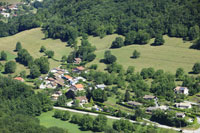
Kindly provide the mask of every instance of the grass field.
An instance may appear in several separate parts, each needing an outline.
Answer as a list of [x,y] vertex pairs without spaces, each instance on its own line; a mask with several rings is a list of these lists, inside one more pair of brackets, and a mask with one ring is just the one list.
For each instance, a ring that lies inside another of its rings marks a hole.
[[8,2],[9,4],[13,4],[18,3],[22,0],[0,0],[0,2]]
[[[135,66],[136,71],[140,71],[142,68],[153,67],[156,69],[163,69],[170,72],[175,73],[176,69],[180,67],[184,68],[185,72],[191,72],[193,67],[194,63],[198,62],[200,57],[200,53],[198,50],[190,49],[191,43],[189,42],[183,42],[183,40],[179,38],[171,38],[167,36],[164,36],[165,42],[164,46],[153,46],[149,45],[153,42],[153,38],[147,45],[132,45],[124,47],[117,49],[110,49],[113,54],[116,55],[118,64],[122,64],[126,69],[129,66]],[[35,29],[29,30],[8,37],[0,38],[0,51],[5,50],[9,55],[11,60],[18,54],[14,51],[16,44],[16,42],[19,41],[22,43],[23,48],[26,48],[35,59],[45,54],[39,52],[40,47],[43,45],[49,50],[54,50],[55,54],[54,58],[59,61],[63,55],[67,55],[73,50],[66,46],[66,42],[62,42],[56,38],[56,40],[50,39],[44,39],[44,35],[39,27]],[[102,71],[107,66],[103,63],[98,62],[103,58],[105,50],[109,50],[109,48],[113,40],[120,35],[114,34],[113,35],[109,35],[101,39],[98,37],[89,37],[89,42],[97,47],[96,53],[97,57],[94,61],[88,64],[88,66],[91,64],[98,64],[98,69]],[[141,57],[137,59],[131,59],[132,53],[135,49],[141,53]],[[50,59],[51,68],[58,66],[60,62]],[[22,70],[23,66],[19,65],[19,69],[17,70]],[[78,42],[80,43],[80,37]],[[16,72],[19,73],[19,71]]]
[[[171,38],[167,36],[164,36],[165,42],[166,43],[162,46],[153,46],[149,45],[153,42],[153,38],[147,45],[132,45],[124,47],[117,49],[110,49],[113,54],[117,56],[117,62],[121,64],[126,68],[129,66],[135,66],[136,70],[136,71],[140,71],[142,68],[153,67],[156,69],[163,69],[170,72],[175,72],[177,68],[182,67],[186,72],[190,72],[191,71],[194,64],[194,63],[198,62],[200,57],[200,53],[198,50],[190,49],[188,48],[191,46],[191,42],[183,42],[183,40],[179,38]],[[89,64],[98,64],[100,70],[101,70],[105,69],[106,65],[102,63],[98,62],[103,58],[105,50],[109,50],[112,40],[118,35],[111,35],[101,39],[97,37],[93,38],[89,37],[89,41],[97,47],[97,51],[96,52],[97,58],[92,62]],[[141,57],[137,59],[135,59],[129,58],[133,55],[132,54],[135,49],[141,53]]]
[[[35,58],[37,58],[44,55],[44,54],[39,52],[40,48],[42,45],[46,47],[48,51],[49,50],[53,50],[55,53],[54,57],[56,60],[60,60],[63,55],[67,55],[70,53],[71,49],[72,48],[66,47],[66,43],[59,40],[48,39],[44,39],[44,35],[41,30],[40,28],[35,28],[37,29],[28,30],[9,37],[0,38],[0,51],[5,50],[8,54],[9,52],[10,59],[14,59],[17,55],[17,52],[14,52],[14,51],[17,41],[20,41],[22,45],[22,47],[28,50],[31,55]],[[56,67],[61,64],[60,63],[60,62],[50,59],[49,60],[51,68]],[[23,66],[18,64],[19,70],[18,68],[16,73],[18,73],[23,70],[21,69]]]
[[[54,113],[54,111],[48,111],[50,112],[43,113],[38,117],[36,117],[40,120],[40,124],[46,127],[50,127],[55,126],[65,129],[66,129],[71,133],[81,133],[79,132],[88,133],[93,133],[90,131],[81,131],[79,128],[81,127],[76,124],[71,123],[68,121],[63,121],[59,119],[57,119],[53,117],[52,117]],[[112,126],[112,123],[116,120],[109,119],[108,120],[107,124],[110,126]],[[70,112],[71,115],[76,114],[78,113],[74,113]],[[94,118],[95,118],[95,116],[91,116]],[[81,116],[84,114],[80,114]]]

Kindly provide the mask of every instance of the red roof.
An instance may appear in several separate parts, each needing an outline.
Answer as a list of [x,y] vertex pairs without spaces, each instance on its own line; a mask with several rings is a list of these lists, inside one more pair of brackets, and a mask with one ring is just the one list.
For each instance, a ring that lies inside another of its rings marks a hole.
[[76,84],[75,86],[78,90],[78,88],[82,88],[85,87],[81,84]]
[[76,68],[76,69],[80,70],[81,71],[85,70],[85,68],[81,66]]
[[24,79],[20,77],[16,77],[13,79],[20,81],[22,81],[23,83]]
[[68,79],[72,79],[72,77],[68,75],[64,75],[65,78]]

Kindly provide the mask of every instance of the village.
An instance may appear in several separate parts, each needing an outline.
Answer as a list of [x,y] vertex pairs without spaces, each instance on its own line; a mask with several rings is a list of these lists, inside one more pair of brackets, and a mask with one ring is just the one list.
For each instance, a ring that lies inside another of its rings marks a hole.
[[[60,66],[56,68],[51,69],[47,76],[41,76],[39,79],[41,82],[39,89],[48,89],[46,88],[53,90],[50,96],[52,100],[52,101],[56,102],[59,98],[63,96],[67,98],[68,99],[64,106],[70,108],[76,107],[93,111],[106,112],[102,106],[99,106],[93,102],[93,99],[88,99],[86,95],[86,89],[92,90],[95,89],[99,89],[103,90],[108,87],[104,84],[96,84],[94,85],[85,78],[80,75],[83,73],[88,73],[91,71],[90,70],[82,66],[76,64],[80,64],[81,60],[80,58],[76,58],[75,61],[76,67],[72,69],[65,69]],[[146,101],[153,101],[154,105],[155,106],[144,106],[143,103],[138,102],[134,101],[121,102],[120,104],[123,106],[135,109],[139,107],[141,108],[145,108],[147,114],[151,115],[153,111],[157,110],[161,110],[165,111],[169,110],[176,110],[176,117],[179,118],[186,118],[188,122],[193,123],[194,119],[190,117],[186,117],[186,112],[182,112],[185,110],[191,110],[193,106],[199,106],[199,104],[186,101],[180,102],[173,105],[159,105],[158,99],[156,96],[152,95],[144,95],[142,98]],[[181,94],[187,96],[189,93],[189,89],[186,87],[177,86],[174,90],[175,95],[176,94]],[[19,81],[24,82],[24,79],[20,77],[15,77],[14,79]]]

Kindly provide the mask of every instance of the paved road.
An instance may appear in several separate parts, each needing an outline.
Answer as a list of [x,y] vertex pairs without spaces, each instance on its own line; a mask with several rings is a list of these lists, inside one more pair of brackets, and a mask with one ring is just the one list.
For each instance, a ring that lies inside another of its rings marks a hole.
[[[98,116],[100,114],[94,113],[81,111],[73,109],[66,108],[60,107],[52,107],[55,109],[62,110],[66,110],[72,112],[78,113],[87,114],[94,116]],[[151,125],[159,127],[161,128],[172,129],[178,131],[180,131],[180,129],[171,127],[165,125],[161,125],[161,124],[154,122],[150,122],[153,123],[153,125],[152,123]],[[108,118],[111,119],[120,120],[121,118],[116,117],[112,116],[104,115]],[[148,123],[133,121],[134,120],[129,120],[130,122],[135,123],[143,124],[150,125],[150,124]],[[147,121],[149,121],[148,119]]]

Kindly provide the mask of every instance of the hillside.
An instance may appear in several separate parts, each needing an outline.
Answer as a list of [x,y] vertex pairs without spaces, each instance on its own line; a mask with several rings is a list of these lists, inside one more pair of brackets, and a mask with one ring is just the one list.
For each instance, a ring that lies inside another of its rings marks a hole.
[[[129,66],[135,66],[137,72],[144,68],[149,67],[153,67],[156,69],[163,69],[166,71],[175,72],[177,68],[182,67],[186,72],[190,72],[194,63],[199,61],[200,54],[198,50],[190,49],[189,48],[191,44],[190,42],[185,42],[179,38],[172,38],[164,35],[165,43],[163,46],[153,46],[149,45],[153,42],[153,38],[147,45],[133,45],[127,46],[117,49],[110,49],[114,55],[116,55],[118,60],[117,61],[118,63],[123,65],[126,69]],[[66,47],[66,43],[59,40],[59,39],[55,40],[51,39],[44,39],[44,35],[39,27],[35,29],[29,30],[20,33],[13,36],[8,37],[0,38],[0,44],[1,50],[7,51],[10,60],[16,57],[17,53],[13,51],[15,48],[17,40],[22,43],[22,47],[26,48],[34,58],[37,58],[44,55],[38,51],[43,44],[47,49],[55,51],[55,59],[60,60],[63,55],[67,55],[73,50],[69,47]],[[99,70],[103,70],[106,66],[105,64],[99,62],[99,60],[103,58],[104,52],[109,49],[112,42],[118,35],[114,34],[112,35],[108,35],[102,39],[98,37],[94,37],[90,36],[89,38],[89,42],[97,47],[96,53],[97,57],[94,61],[88,64],[88,66],[91,64],[99,64]],[[130,58],[134,49],[136,49],[141,53],[141,57],[137,59]],[[51,68],[58,66],[60,62],[50,59],[49,58]],[[19,66],[17,72],[21,72],[20,71],[25,68],[21,65],[17,65]]]
[[[35,28],[37,29],[28,30],[9,37],[0,38],[0,44],[1,50],[4,50],[10,53],[8,54],[13,56],[14,57],[18,54],[15,52],[14,52],[16,45],[16,44],[19,40],[22,44],[22,47],[28,50],[31,55],[35,58],[40,58],[38,57],[45,55],[39,52],[40,48],[42,45],[46,47],[49,50],[53,50],[55,53],[55,59],[60,60],[63,55],[68,55],[72,48],[66,47],[66,43],[59,40],[48,39],[44,39],[44,35],[41,30],[40,28]],[[51,68],[53,67],[57,67],[60,63],[57,61],[51,59],[49,60],[50,62]],[[24,68],[21,64],[20,66],[19,64],[20,68],[22,67]],[[16,71],[19,72],[23,69]],[[15,59],[14,58],[10,58],[13,59]]]

